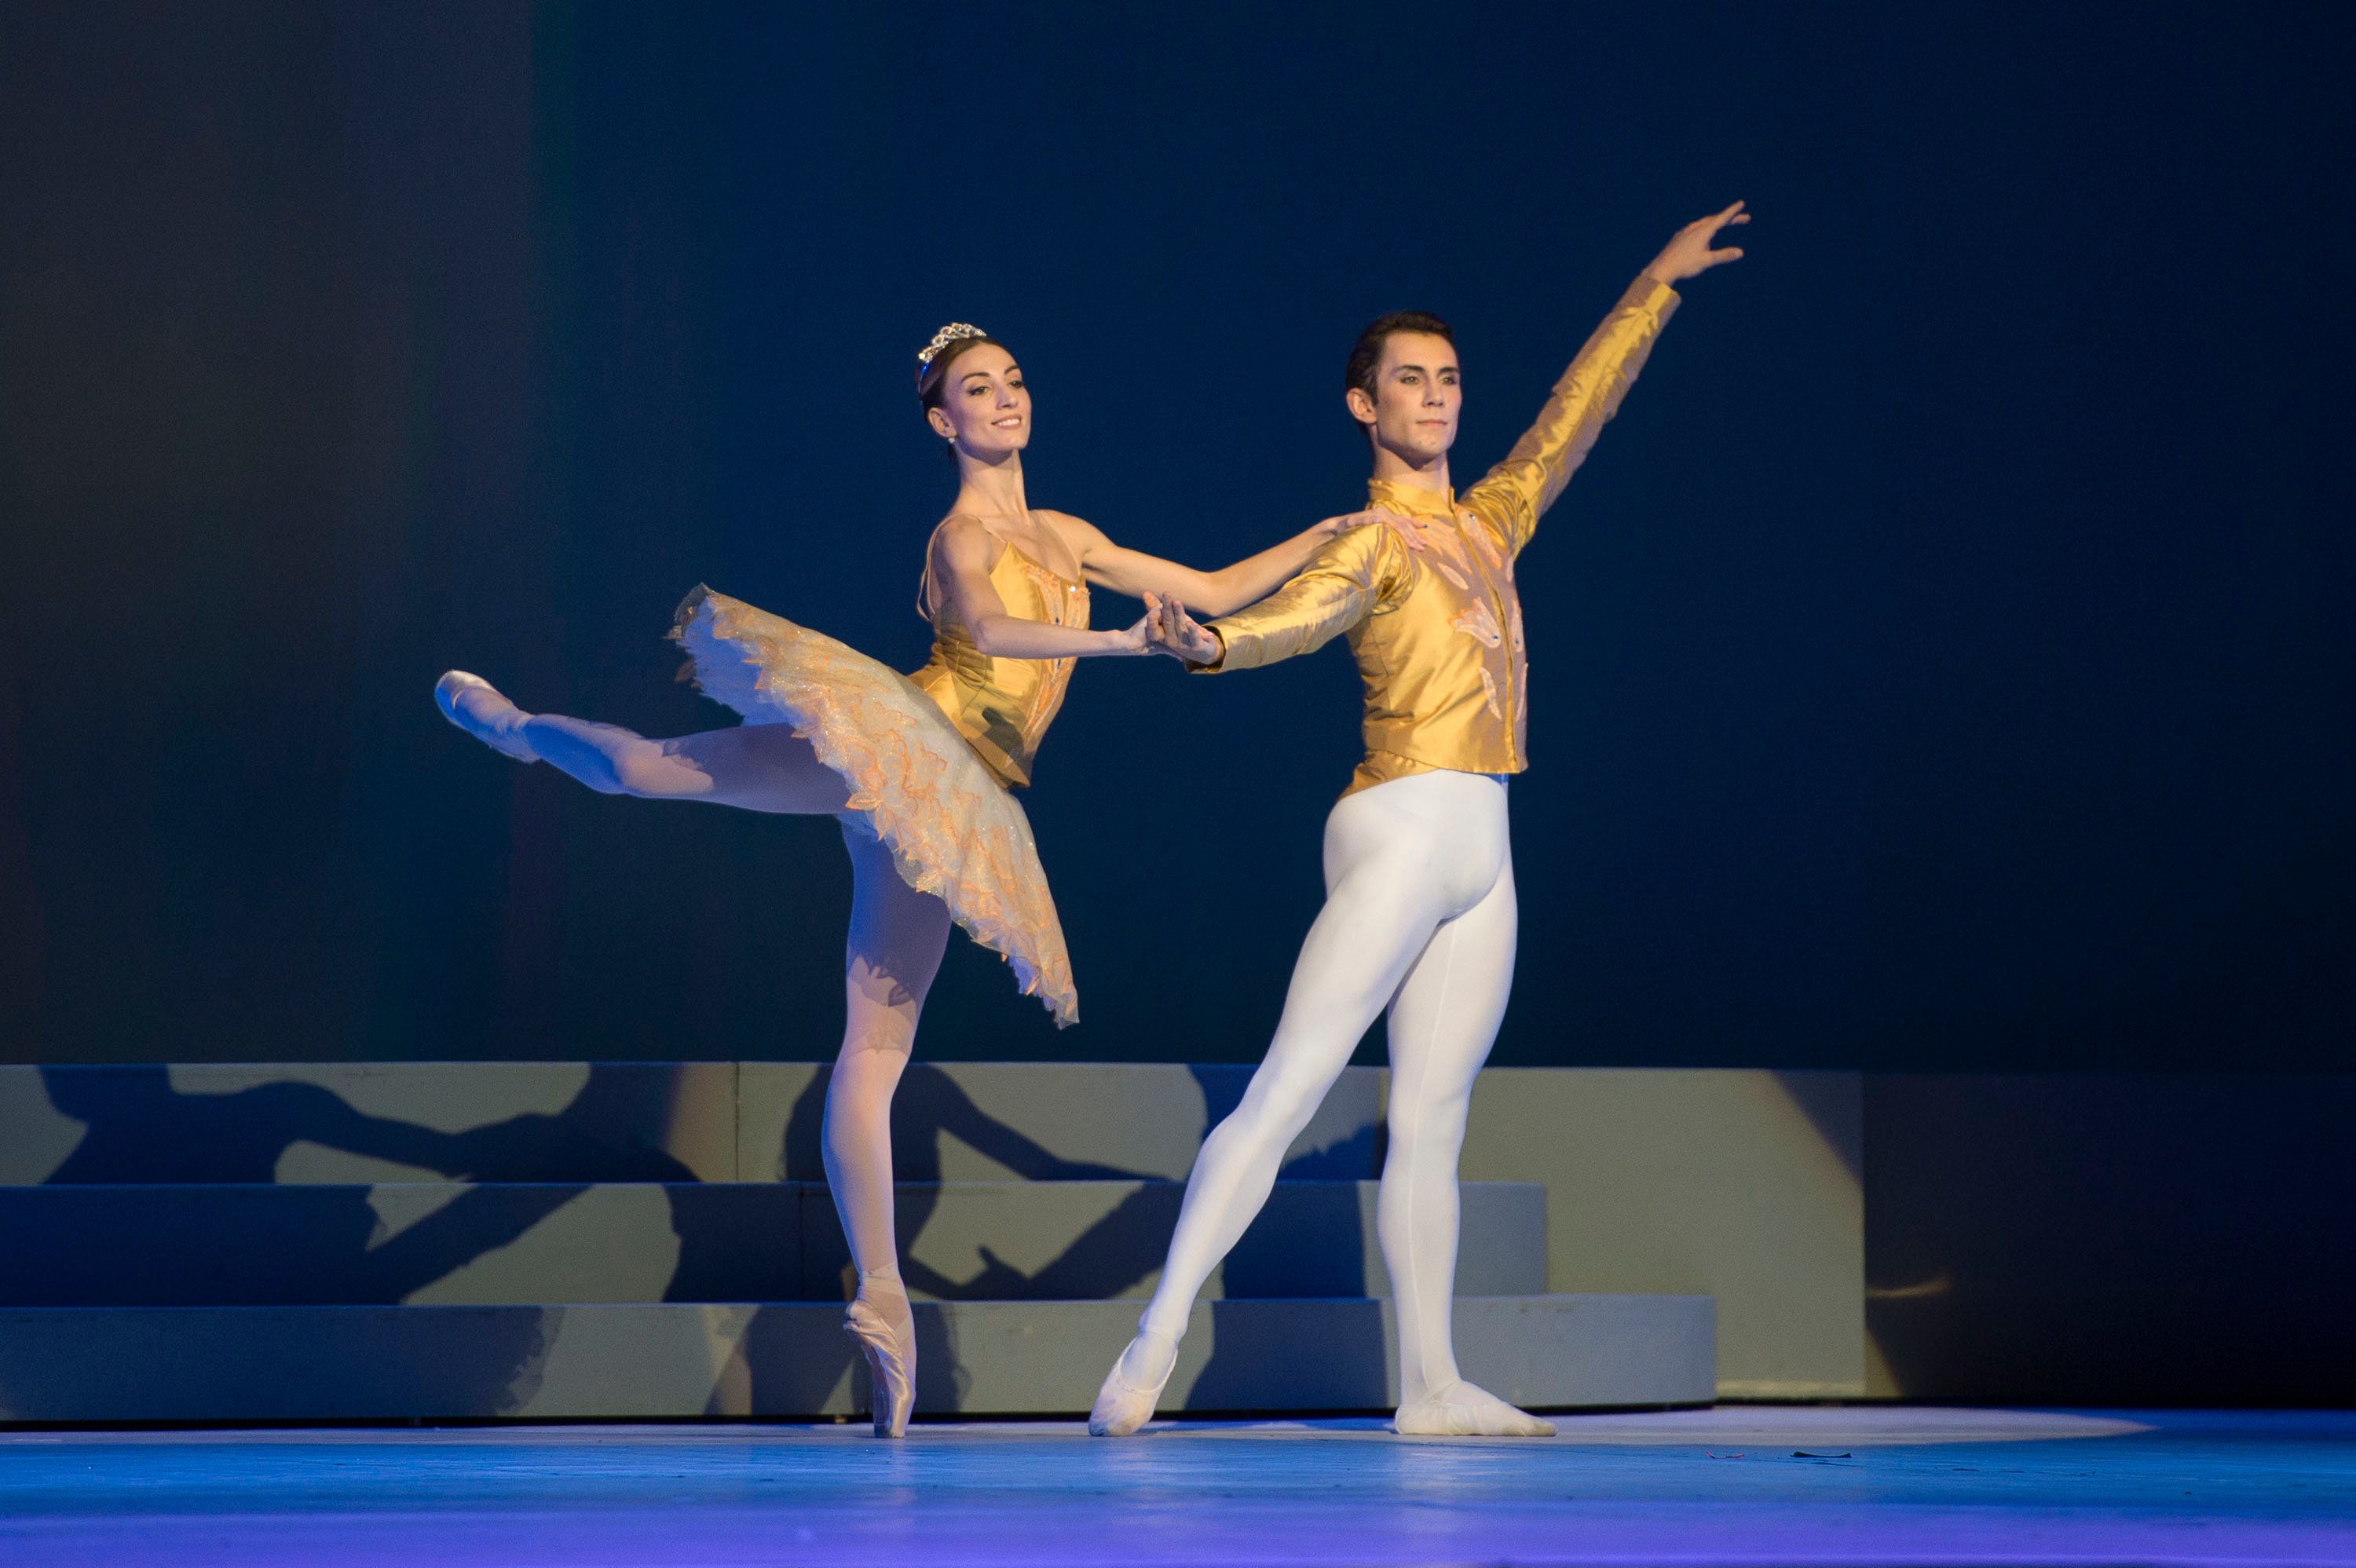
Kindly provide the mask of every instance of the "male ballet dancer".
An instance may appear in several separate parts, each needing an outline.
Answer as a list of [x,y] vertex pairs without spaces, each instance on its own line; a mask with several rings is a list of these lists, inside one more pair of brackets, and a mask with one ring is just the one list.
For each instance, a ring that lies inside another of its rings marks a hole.
[[1391,1080],[1377,1228],[1394,1293],[1400,1349],[1399,1434],[1551,1435],[1556,1429],[1458,1376],[1450,1316],[1458,1238],[1457,1168],[1472,1084],[1505,1011],[1515,955],[1516,909],[1509,848],[1505,777],[1525,769],[1526,661],[1512,563],[1620,403],[1679,298],[1671,286],[1743,253],[1711,246],[1721,228],[1749,221],[1740,203],[1684,228],[1634,282],[1559,379],[1539,418],[1502,462],[1460,498],[1451,490],[1448,457],[1461,412],[1460,374],[1449,327],[1420,312],[1383,315],[1363,333],[1345,365],[1346,405],[1371,439],[1370,507],[1398,514],[1398,525],[1345,533],[1269,599],[1202,627],[1178,609],[1153,624],[1162,644],[1208,672],[1259,667],[1347,635],[1364,679],[1365,757],[1328,820],[1323,845],[1328,899],[1306,936],[1271,1046],[1237,1109],[1208,1135],[1194,1165],[1162,1276],[1133,1340],[1105,1379],[1089,1422],[1098,1435],[1129,1435],[1151,1416],[1197,1292],[1269,1197],[1286,1149],[1307,1125],[1368,1024],[1387,1005]]

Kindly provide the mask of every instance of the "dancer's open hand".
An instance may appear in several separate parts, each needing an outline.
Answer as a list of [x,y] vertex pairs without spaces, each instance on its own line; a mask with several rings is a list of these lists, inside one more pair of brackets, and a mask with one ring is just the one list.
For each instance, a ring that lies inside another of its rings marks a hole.
[[1154,652],[1163,653],[1192,665],[1215,664],[1224,655],[1224,647],[1216,636],[1191,618],[1180,600],[1148,593],[1145,623]]
[[1427,528],[1444,526],[1432,520],[1406,514],[1380,511],[1375,515],[1409,549],[1419,552],[1428,549]]
[[[1383,507],[1374,507],[1356,512],[1325,518],[1314,526],[1310,532],[1330,539],[1361,527],[1388,525],[1397,527],[1403,519]],[[1421,549],[1420,541],[1409,539],[1414,548]]]
[[1711,248],[1722,228],[1748,223],[1751,218],[1740,200],[1723,210],[1684,226],[1644,270],[1644,274],[1671,286],[1710,269],[1743,257],[1743,250],[1735,247]]

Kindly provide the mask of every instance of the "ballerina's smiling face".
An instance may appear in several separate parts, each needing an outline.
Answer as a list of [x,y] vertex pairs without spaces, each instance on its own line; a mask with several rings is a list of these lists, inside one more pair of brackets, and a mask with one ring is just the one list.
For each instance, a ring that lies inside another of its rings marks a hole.
[[925,412],[936,433],[951,441],[968,455],[984,462],[999,461],[1026,447],[1031,431],[1031,402],[1020,366],[1001,345],[984,341],[956,356]]

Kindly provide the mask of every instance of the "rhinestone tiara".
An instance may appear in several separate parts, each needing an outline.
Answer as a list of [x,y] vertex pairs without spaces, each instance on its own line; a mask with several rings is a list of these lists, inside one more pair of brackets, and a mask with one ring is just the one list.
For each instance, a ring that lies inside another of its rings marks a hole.
[[916,378],[920,381],[940,351],[950,344],[963,340],[985,337],[989,335],[980,327],[969,323],[952,322],[941,327],[926,346],[918,351]]

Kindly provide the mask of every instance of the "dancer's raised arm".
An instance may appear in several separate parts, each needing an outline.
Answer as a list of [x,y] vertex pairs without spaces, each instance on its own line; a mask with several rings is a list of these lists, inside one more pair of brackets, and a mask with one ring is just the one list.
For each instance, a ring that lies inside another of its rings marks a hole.
[[1516,554],[1529,542],[1541,515],[1554,503],[1641,371],[1655,341],[1680,302],[1673,285],[1743,255],[1740,248],[1712,248],[1721,229],[1751,221],[1740,201],[1727,208],[1683,227],[1633,282],[1560,377],[1538,418],[1503,461],[1462,496],[1462,504],[1496,529],[1502,547]]
[[1055,527],[1075,549],[1090,585],[1142,600],[1159,594],[1210,615],[1224,615],[1259,600],[1307,567],[1327,543],[1351,530],[1387,520],[1388,514],[1375,509],[1329,517],[1275,546],[1216,571],[1205,571],[1119,546],[1092,524],[1062,513],[1052,514]]

